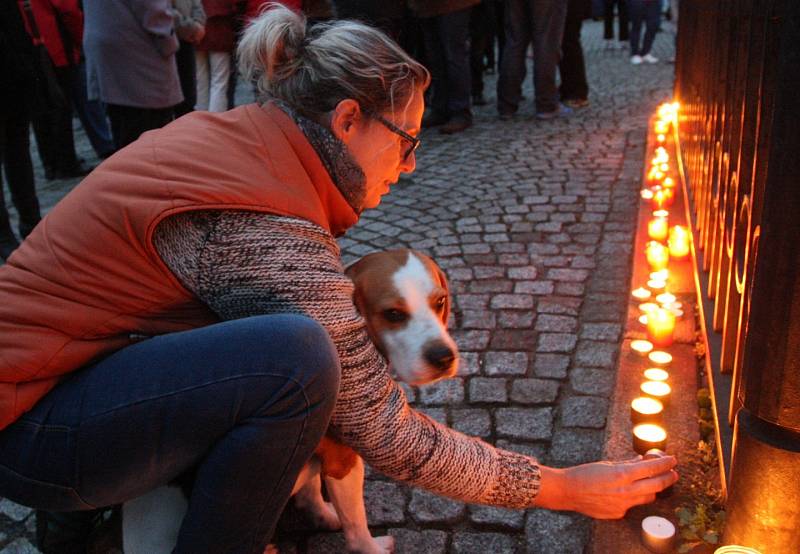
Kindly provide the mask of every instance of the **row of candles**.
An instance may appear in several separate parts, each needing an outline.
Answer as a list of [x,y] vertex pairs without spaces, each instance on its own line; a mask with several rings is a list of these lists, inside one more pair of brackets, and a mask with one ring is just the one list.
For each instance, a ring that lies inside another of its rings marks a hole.
[[[667,350],[673,343],[676,323],[684,314],[682,303],[667,290],[670,260],[685,261],[690,253],[690,234],[686,227],[669,224],[669,208],[673,205],[676,193],[675,182],[670,175],[670,157],[666,147],[668,134],[677,123],[678,102],[661,104],[653,128],[657,145],[646,176],[646,187],[642,189],[641,196],[653,212],[647,224],[648,241],[645,248],[645,255],[650,271],[646,286],[636,288],[631,294],[638,303],[640,314],[638,321],[645,327],[647,340],[632,340],[631,349],[647,360],[640,389],[640,395],[632,400],[630,410],[634,450],[646,458],[663,456],[666,448],[667,435],[663,421],[663,412],[668,405],[672,390],[669,370],[673,357]],[[643,544],[650,550],[657,553],[674,552],[676,529],[672,522],[660,516],[648,516],[643,519],[641,526]],[[759,554],[758,550],[736,545],[727,545],[717,549],[714,554]]]

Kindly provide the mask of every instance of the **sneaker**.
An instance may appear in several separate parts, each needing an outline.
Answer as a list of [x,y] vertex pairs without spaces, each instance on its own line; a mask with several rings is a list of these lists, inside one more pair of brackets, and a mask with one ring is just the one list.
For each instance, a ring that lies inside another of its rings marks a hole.
[[472,126],[472,119],[471,115],[465,114],[456,114],[446,123],[440,127],[439,132],[442,134],[455,134],[463,131]]
[[650,64],[654,64],[659,62],[659,59],[648,53],[642,57],[642,61],[643,61]]
[[552,111],[548,112],[536,112],[536,119],[541,120],[550,120],[555,119],[561,117],[566,117],[573,113],[572,109],[560,103],[558,108]]
[[637,55],[633,55],[630,60],[631,64],[635,65],[639,65],[643,62],[643,58],[641,56]]
[[566,99],[562,101],[564,105],[570,108],[575,109],[580,109],[588,106],[589,104],[588,99],[582,98],[576,98],[574,99]]

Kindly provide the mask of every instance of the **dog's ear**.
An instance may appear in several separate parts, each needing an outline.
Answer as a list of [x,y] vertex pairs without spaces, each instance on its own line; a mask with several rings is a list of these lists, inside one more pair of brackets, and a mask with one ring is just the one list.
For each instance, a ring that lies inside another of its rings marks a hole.
[[445,309],[442,311],[441,316],[444,326],[447,327],[451,308],[451,300],[448,281],[446,276],[439,266],[435,262],[433,263],[440,286],[444,289],[446,294],[445,301]]

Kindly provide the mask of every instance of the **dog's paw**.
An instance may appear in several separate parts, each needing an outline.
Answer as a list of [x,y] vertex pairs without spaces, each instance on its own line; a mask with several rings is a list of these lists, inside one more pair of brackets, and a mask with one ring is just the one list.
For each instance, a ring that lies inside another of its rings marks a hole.
[[368,536],[358,541],[348,542],[347,549],[350,554],[394,554],[395,550],[395,537],[387,536],[374,537]]

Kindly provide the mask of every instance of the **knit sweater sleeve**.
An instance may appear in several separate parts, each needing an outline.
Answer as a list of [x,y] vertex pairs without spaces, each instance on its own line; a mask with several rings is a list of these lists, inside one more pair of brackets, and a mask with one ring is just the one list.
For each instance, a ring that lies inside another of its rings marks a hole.
[[315,224],[299,219],[246,212],[198,212],[173,216],[158,225],[154,240],[158,252],[180,281],[224,320],[273,313],[302,313],[315,319],[326,328],[338,351],[342,371],[340,388],[330,430],[334,436],[357,451],[373,468],[389,476],[458,500],[514,508],[529,508],[539,489],[539,464],[533,458],[495,448],[476,438],[471,438],[438,423],[410,407],[402,390],[391,378],[386,363],[369,338],[365,324],[352,303],[353,285],[343,272],[338,245],[330,234]]

